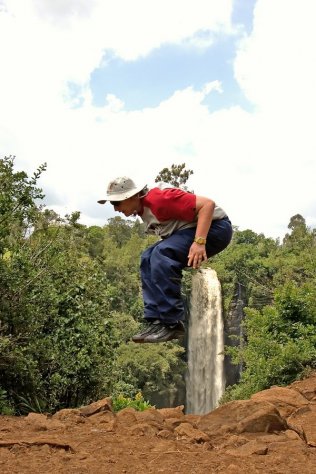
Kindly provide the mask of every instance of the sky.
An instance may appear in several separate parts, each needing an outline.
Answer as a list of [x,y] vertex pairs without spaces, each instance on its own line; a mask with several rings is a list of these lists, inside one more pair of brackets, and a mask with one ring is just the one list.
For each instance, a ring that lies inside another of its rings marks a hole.
[[316,227],[316,135],[315,131],[316,89],[316,30],[314,25],[316,2],[312,0],[142,0],[0,0],[0,157],[15,155],[15,170],[25,170],[30,176],[44,162],[48,166],[39,182],[45,194],[45,205],[62,216],[80,210],[82,224],[103,226],[115,214],[110,204],[98,205],[97,200],[103,198],[108,182],[118,176],[131,176],[137,184],[152,186],[158,173],[164,168],[183,163],[194,172],[187,184],[196,194],[209,197],[226,210],[233,224],[241,230],[250,229],[267,237],[283,239],[292,215],[301,214],[310,228]]

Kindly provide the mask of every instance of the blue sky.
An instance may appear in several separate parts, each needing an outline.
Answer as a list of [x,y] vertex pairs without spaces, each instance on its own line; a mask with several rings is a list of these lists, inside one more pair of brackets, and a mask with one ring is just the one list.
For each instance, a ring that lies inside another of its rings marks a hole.
[[158,106],[160,102],[167,99],[175,90],[190,87],[199,89],[208,81],[220,80],[225,90],[225,94],[217,94],[212,97],[212,102],[207,99],[203,102],[213,110],[237,104],[243,107],[249,107],[250,105],[234,78],[232,72],[236,38],[221,36],[215,38],[213,47],[198,51],[192,47],[182,48],[184,46],[166,45],[154,51],[147,57],[135,61],[127,62],[108,53],[108,58],[105,66],[97,69],[92,73],[90,84],[93,94],[93,104],[102,107],[106,104],[106,95],[110,93],[120,97],[124,102],[126,110],[132,110]]
[[139,58],[135,61],[125,61],[110,51],[105,51],[103,57],[104,65],[94,70],[91,75],[90,84],[93,94],[93,102],[95,106],[103,107],[106,102],[106,95],[110,93],[120,97],[124,102],[126,110],[132,110],[158,106],[160,102],[167,99],[175,90],[190,87],[200,89],[206,82],[218,80],[222,83],[226,94],[215,94],[210,101],[207,97],[204,102],[212,111],[238,104],[244,108],[251,109],[251,105],[245,96],[234,78],[233,69],[233,62],[236,52],[236,44],[244,33],[251,32],[255,0],[238,1],[233,4],[232,22],[236,29],[236,33],[229,36],[223,32],[211,34],[206,31],[197,32],[200,38],[211,38],[213,43],[211,47],[199,49],[189,44],[185,45],[166,44],[154,50],[147,56]]
[[161,168],[184,162],[194,172],[188,184],[197,194],[209,196],[225,209],[236,226],[277,238],[285,235],[291,216],[301,213],[309,226],[316,226],[316,200],[315,196],[316,148],[314,127],[316,104],[316,31],[314,25],[315,0],[176,0],[62,0],[0,0],[0,156],[16,155],[16,166],[31,173],[43,162],[47,162],[47,169],[40,182],[46,196],[46,205],[62,215],[76,211],[81,211],[81,222],[87,225],[103,225],[114,213],[110,205],[97,205],[109,181],[116,176],[129,175],[137,181],[151,185]]

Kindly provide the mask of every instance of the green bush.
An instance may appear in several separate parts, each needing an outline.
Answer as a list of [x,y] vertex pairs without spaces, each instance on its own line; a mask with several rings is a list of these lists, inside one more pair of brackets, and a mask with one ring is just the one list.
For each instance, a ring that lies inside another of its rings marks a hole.
[[138,392],[135,396],[134,398],[127,397],[122,394],[120,394],[117,396],[112,398],[112,403],[114,411],[117,412],[125,408],[133,408],[138,411],[143,411],[152,407],[148,401],[145,401],[143,396],[141,392]]
[[14,409],[11,405],[7,398],[7,392],[4,390],[0,388],[0,415],[14,415]]

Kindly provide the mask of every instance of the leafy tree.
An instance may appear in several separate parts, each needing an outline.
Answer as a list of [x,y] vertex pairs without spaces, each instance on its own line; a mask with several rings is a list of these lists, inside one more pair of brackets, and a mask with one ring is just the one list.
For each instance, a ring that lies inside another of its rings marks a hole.
[[0,159],[0,255],[2,255],[8,247],[16,241],[14,239],[23,236],[29,225],[33,223],[37,214],[38,207],[35,200],[43,198],[42,190],[37,187],[36,183],[42,173],[46,168],[45,164],[41,165],[30,179],[24,171],[14,172],[14,163],[15,157],[10,156]]
[[271,239],[266,239],[263,234],[257,234],[250,230],[240,231],[235,228],[232,241],[225,251],[211,258],[208,265],[217,271],[223,289],[225,310],[228,311],[238,287],[242,286],[245,297],[244,305],[250,304],[259,307],[272,302],[273,296],[273,275],[275,271],[272,261],[269,260],[269,256],[277,247],[276,242]]
[[89,255],[93,258],[101,257],[103,250],[105,235],[105,229],[98,226],[92,226],[87,229],[86,234],[87,243],[88,247],[88,251]]
[[117,351],[117,358],[114,365],[113,373],[115,382],[113,388],[114,393],[123,393],[129,396],[133,396],[139,391],[144,394],[144,398],[151,400],[156,393],[162,393],[166,390],[180,385],[183,381],[185,370],[185,364],[181,358],[184,350],[181,346],[174,344],[169,344],[137,345],[131,343],[120,346]]
[[185,163],[178,165],[172,164],[170,168],[165,168],[161,170],[155,179],[155,182],[163,182],[168,183],[175,187],[183,187],[183,189],[187,189],[185,185],[189,178],[193,173],[193,171],[185,168]]
[[132,221],[124,219],[117,215],[116,217],[108,219],[108,224],[106,227],[106,231],[113,241],[120,249],[123,245],[127,242],[131,236],[132,230]]

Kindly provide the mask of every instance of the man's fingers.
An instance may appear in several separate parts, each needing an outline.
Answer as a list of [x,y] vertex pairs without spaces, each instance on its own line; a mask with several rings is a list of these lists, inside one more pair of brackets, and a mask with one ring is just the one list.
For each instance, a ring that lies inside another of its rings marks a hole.
[[200,253],[198,253],[190,251],[188,257],[188,266],[191,266],[196,269],[197,267],[198,269],[202,262],[207,260],[207,257],[206,252]]

